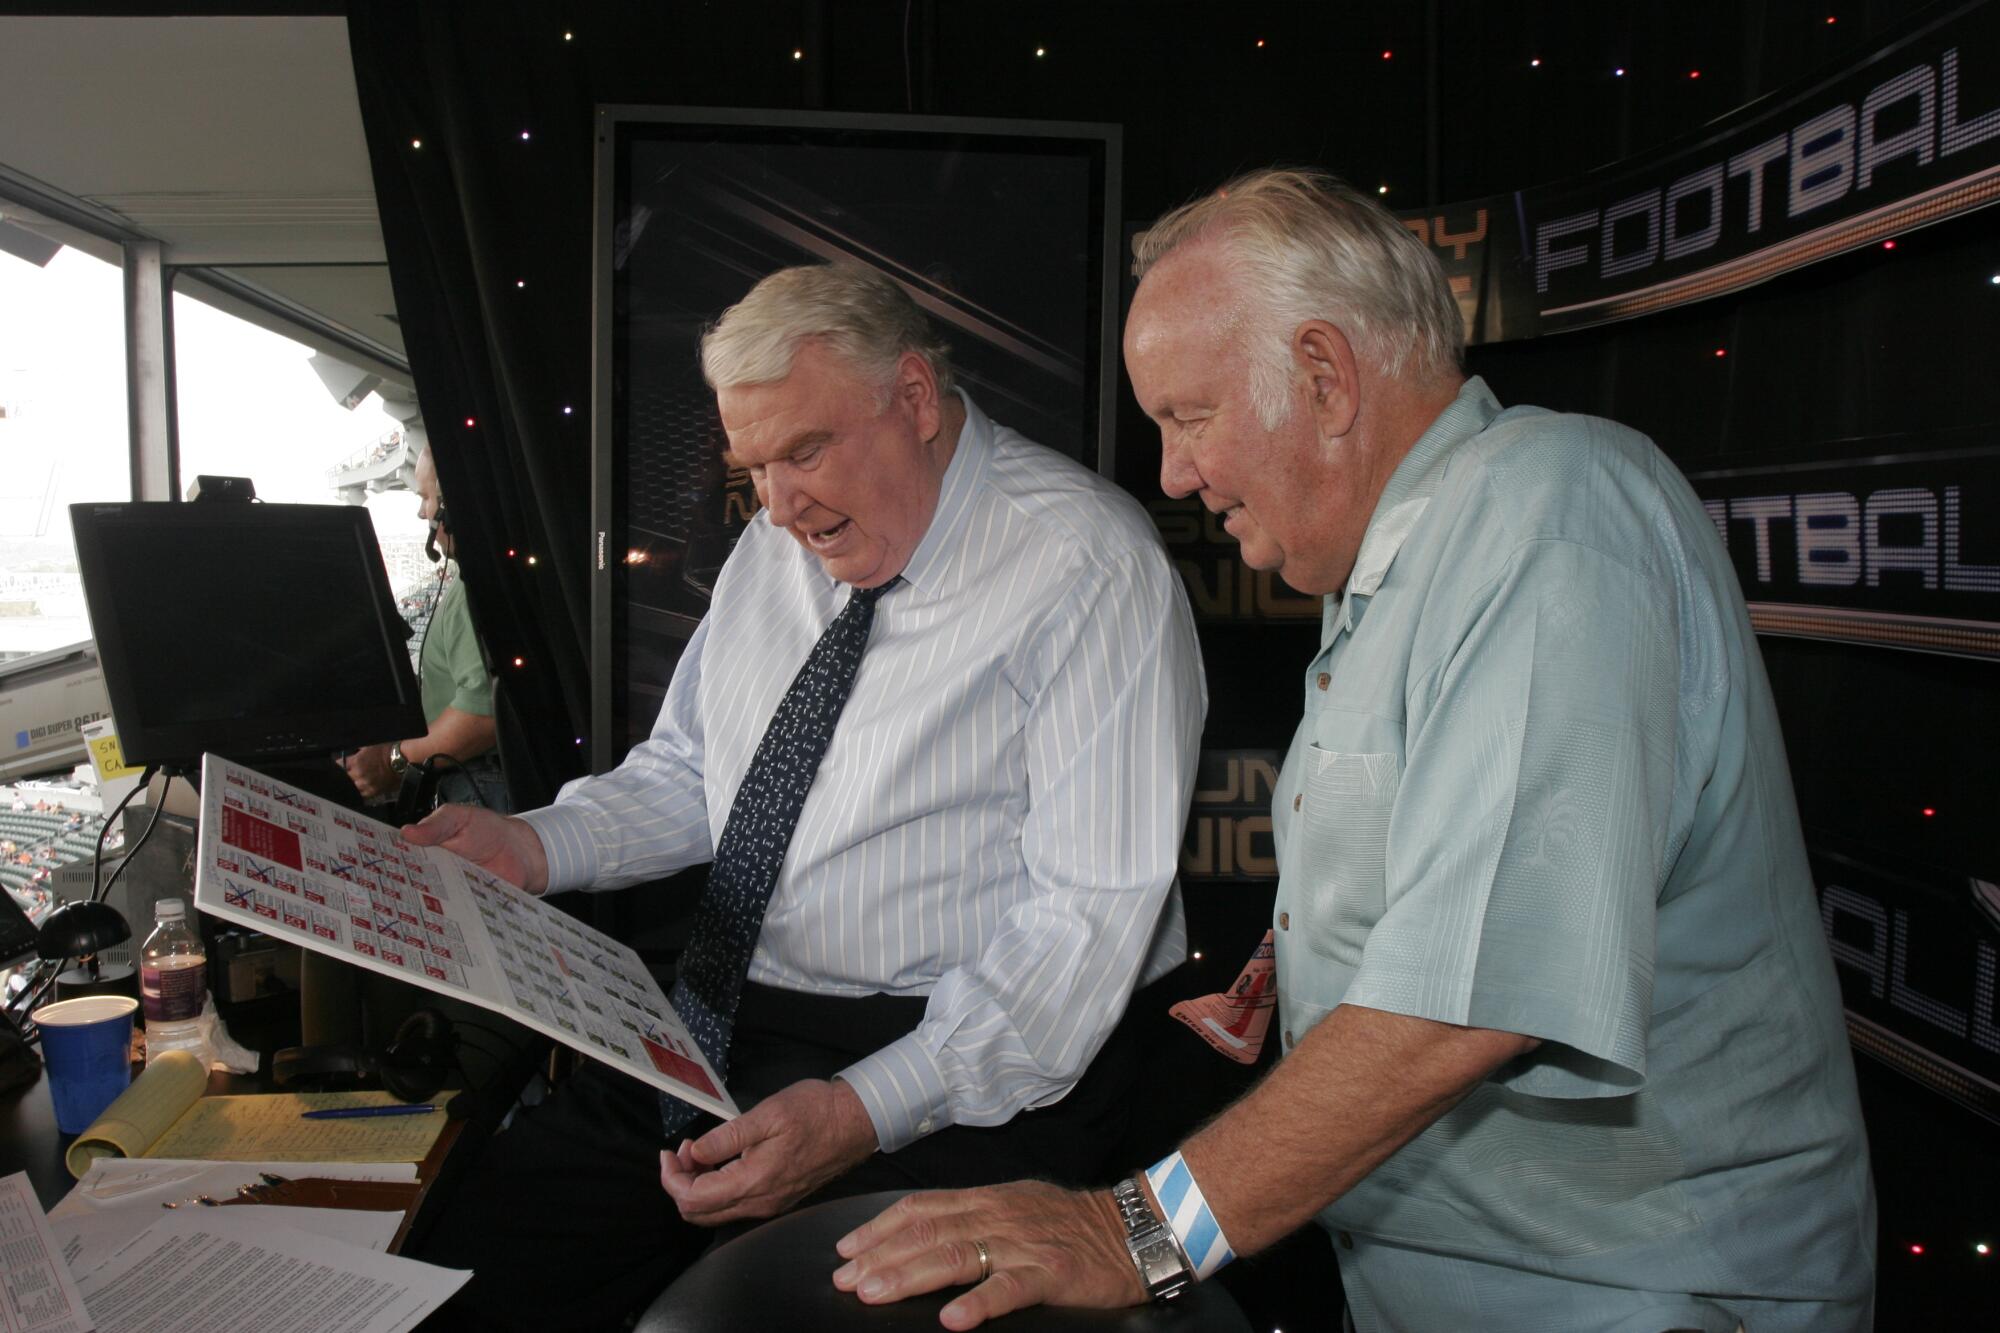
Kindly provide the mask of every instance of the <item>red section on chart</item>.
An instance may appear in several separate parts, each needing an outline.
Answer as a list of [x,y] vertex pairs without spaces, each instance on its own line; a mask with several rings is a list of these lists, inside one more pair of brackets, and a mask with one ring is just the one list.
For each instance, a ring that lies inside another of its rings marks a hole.
[[720,1094],[698,1064],[651,1039],[642,1037],[641,1041],[656,1068],[662,1073],[712,1098],[719,1098]]
[[252,855],[276,862],[295,870],[302,870],[301,844],[298,834],[236,809],[224,806],[222,839],[226,844],[234,846]]

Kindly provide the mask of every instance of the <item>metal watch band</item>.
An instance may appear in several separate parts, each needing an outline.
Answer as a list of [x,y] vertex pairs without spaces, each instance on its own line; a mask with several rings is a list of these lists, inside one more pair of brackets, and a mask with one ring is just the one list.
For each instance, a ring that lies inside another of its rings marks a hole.
[[1112,1193],[1125,1227],[1125,1242],[1142,1284],[1153,1301],[1169,1301],[1180,1295],[1194,1280],[1193,1270],[1172,1231],[1152,1208],[1136,1178],[1127,1178],[1113,1186]]
[[391,745],[389,756],[389,765],[393,774],[399,777],[405,774],[410,766],[408,761],[402,753],[399,742]]

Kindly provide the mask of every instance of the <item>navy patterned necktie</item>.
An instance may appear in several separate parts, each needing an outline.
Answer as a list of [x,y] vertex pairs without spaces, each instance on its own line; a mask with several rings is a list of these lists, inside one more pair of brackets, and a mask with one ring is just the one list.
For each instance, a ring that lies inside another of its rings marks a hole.
[[[698,905],[688,945],[681,956],[669,1001],[718,1075],[726,1079],[733,1022],[761,924],[809,790],[850,692],[869,636],[877,600],[901,578],[876,587],[854,589],[848,603],[823,632],[774,713],[737,792],[716,849],[707,886]],[[683,1128],[699,1114],[697,1108],[662,1094],[662,1115],[669,1135]]]

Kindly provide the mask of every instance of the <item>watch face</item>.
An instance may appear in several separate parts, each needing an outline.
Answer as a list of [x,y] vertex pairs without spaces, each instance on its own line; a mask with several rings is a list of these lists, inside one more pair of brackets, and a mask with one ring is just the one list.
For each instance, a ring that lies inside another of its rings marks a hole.
[[1171,1300],[1190,1284],[1192,1277],[1170,1231],[1153,1212],[1132,1182],[1122,1182],[1113,1192],[1126,1225],[1128,1249],[1149,1296],[1156,1300]]

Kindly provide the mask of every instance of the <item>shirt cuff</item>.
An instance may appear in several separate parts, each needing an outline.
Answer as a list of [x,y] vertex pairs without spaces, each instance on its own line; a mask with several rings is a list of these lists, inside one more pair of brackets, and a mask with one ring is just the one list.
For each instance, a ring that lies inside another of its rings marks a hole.
[[585,814],[574,807],[555,805],[527,811],[514,817],[529,825],[537,835],[543,847],[548,869],[547,893],[590,886],[599,878],[600,857]]
[[949,1125],[949,1090],[935,1061],[914,1032],[859,1061],[836,1076],[854,1089],[875,1128],[880,1151],[894,1151]]

